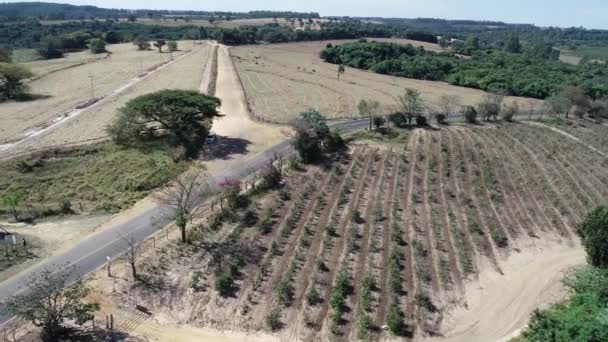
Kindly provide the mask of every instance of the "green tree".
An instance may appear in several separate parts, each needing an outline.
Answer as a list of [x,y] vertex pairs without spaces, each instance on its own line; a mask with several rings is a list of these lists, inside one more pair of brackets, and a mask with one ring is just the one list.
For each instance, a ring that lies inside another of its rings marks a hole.
[[516,35],[511,35],[507,40],[505,44],[505,51],[512,53],[521,53],[522,51],[521,44],[518,36]]
[[563,114],[567,117],[570,110],[572,106],[572,102],[569,98],[559,95],[554,95],[545,99],[544,104],[545,110],[551,115],[559,115]]
[[154,46],[158,49],[159,53],[162,53],[162,47],[166,45],[166,41],[161,39],[154,41]]
[[215,118],[221,116],[217,110],[221,103],[218,98],[202,94],[196,91],[180,90],[162,90],[157,92],[141,96],[131,100],[121,109],[117,118],[108,128],[108,132],[116,143],[126,145],[148,140],[152,138],[165,138],[171,146],[182,146],[185,150],[185,157],[190,158],[196,157],[202,147]]
[[94,38],[89,41],[88,46],[91,52],[91,53],[95,54],[102,53],[106,52],[106,42],[102,39],[98,38]]
[[573,86],[567,86],[560,92],[560,96],[567,98],[570,102],[571,106],[566,113],[566,119],[570,111],[574,108],[576,116],[581,116],[588,111],[591,107],[591,102],[589,97],[581,87]]
[[361,99],[357,107],[360,117],[369,117],[369,129],[372,130],[374,118],[380,111],[380,104],[378,101]]
[[135,23],[137,21],[137,17],[134,15],[129,15],[128,17],[128,21],[131,23]]
[[28,88],[23,82],[24,80],[33,76],[32,72],[25,68],[11,63],[0,63],[0,102],[12,99],[16,99],[24,95]]
[[99,308],[98,303],[87,303],[83,301],[90,291],[81,280],[70,285],[75,267],[63,267],[58,270],[44,270],[36,274],[28,284],[28,290],[9,299],[6,305],[8,312],[32,323],[37,326],[42,328],[41,339],[45,341],[63,341],[70,330],[64,325],[65,320],[73,320],[76,324],[81,325],[92,319],[94,314]]
[[21,202],[25,198],[25,194],[21,192],[7,192],[2,195],[1,199],[3,204],[9,209],[15,221],[19,221],[20,217],[19,218],[19,213],[17,208]]
[[150,50],[151,46],[150,42],[146,39],[142,37],[137,37],[133,43],[137,48],[139,51],[145,51]]
[[588,256],[588,261],[594,266],[604,268],[608,268],[608,206],[601,206],[589,212],[580,226],[579,232],[581,236],[583,244]]
[[421,96],[421,94],[417,89],[406,88],[404,94],[399,97],[401,109],[402,112],[406,115],[408,123],[411,126],[413,119],[417,116],[422,114],[422,112],[425,108],[425,103]]
[[178,51],[178,43],[175,41],[168,41],[167,44],[167,46],[170,52],[173,52]]
[[463,109],[463,115],[466,122],[472,124],[476,124],[477,122],[477,110],[472,106],[465,106]]

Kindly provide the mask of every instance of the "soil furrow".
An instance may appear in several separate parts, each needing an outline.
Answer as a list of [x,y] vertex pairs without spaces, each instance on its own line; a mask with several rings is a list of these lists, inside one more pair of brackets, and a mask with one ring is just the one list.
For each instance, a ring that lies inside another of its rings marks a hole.
[[459,158],[461,158],[461,165],[460,170],[463,177],[456,177],[461,184],[460,189],[470,189],[468,192],[468,198],[464,204],[465,208],[465,215],[467,215],[468,227],[465,227],[471,234],[480,246],[497,271],[502,274],[497,258],[498,254],[497,246],[491,238],[487,223],[482,215],[478,199],[473,186],[471,171],[471,160],[466,156],[472,152],[467,150],[462,140],[459,138],[457,133],[448,132],[451,141],[456,141],[455,145],[459,153]]
[[305,339],[308,341],[314,341],[318,340],[318,335],[322,328],[329,309],[328,300],[330,297],[333,286],[334,279],[340,266],[339,262],[342,256],[342,251],[345,244],[344,237],[347,224],[350,218],[349,213],[358,206],[361,194],[365,187],[366,180],[372,165],[371,161],[374,153],[370,153],[364,165],[364,169],[361,174],[363,179],[361,179],[353,195],[353,200],[349,202],[347,209],[341,214],[336,234],[340,237],[335,240],[329,259],[324,263],[328,268],[321,280],[324,288],[321,292],[321,298],[323,298],[320,308],[315,321],[315,330]]

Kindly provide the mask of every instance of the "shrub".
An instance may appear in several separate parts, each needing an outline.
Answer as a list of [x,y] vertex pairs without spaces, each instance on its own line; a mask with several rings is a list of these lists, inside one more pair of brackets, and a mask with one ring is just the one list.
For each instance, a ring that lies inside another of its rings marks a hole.
[[103,40],[98,38],[94,38],[89,41],[89,42],[88,46],[91,52],[91,53],[95,54],[102,53],[106,52],[106,42]]
[[321,298],[320,294],[317,289],[313,286],[307,293],[306,296],[306,300],[309,305],[313,306],[320,303],[321,302]]
[[608,206],[600,206],[588,213],[579,228],[579,233],[581,236],[583,245],[587,253],[588,260],[593,266],[607,268],[608,266]]
[[255,210],[251,209],[249,209],[245,211],[241,220],[241,224],[246,227],[251,227],[255,225],[258,221],[258,214]]
[[286,307],[290,306],[293,300],[293,293],[294,289],[292,284],[292,279],[295,272],[295,266],[293,263],[283,276],[282,280],[279,283],[276,290],[279,303]]
[[463,115],[466,123],[475,124],[477,123],[477,110],[472,106],[467,106],[463,108]]
[[169,41],[167,42],[167,46],[169,50],[169,51],[174,52],[178,50],[178,43],[175,41]]
[[404,321],[404,315],[400,308],[399,308],[398,304],[393,302],[390,306],[388,311],[387,318],[387,324],[389,329],[394,335],[401,336],[405,336],[407,333],[407,327]]
[[351,214],[351,220],[354,222],[358,224],[360,224],[364,223],[364,219],[363,219],[361,214],[359,210],[358,209],[354,209]]
[[258,226],[259,229],[262,234],[268,234],[272,229],[273,223],[271,217],[267,216],[261,220],[261,221]]
[[438,113],[440,114],[436,114],[435,117],[437,124],[441,125],[445,125],[447,122],[447,116],[446,114]]
[[279,309],[277,308],[275,309],[274,309],[266,316],[265,321],[267,325],[271,331],[275,331],[281,329],[283,325],[280,319],[281,314]]
[[231,294],[233,290],[234,282],[234,273],[230,270],[225,270],[219,274],[216,278],[215,285],[216,290],[220,293],[221,296],[225,297]]
[[421,115],[417,115],[415,118],[416,122],[416,125],[420,127],[423,127],[428,125],[428,120],[425,116]]
[[358,338],[362,340],[367,340],[369,337],[369,332],[372,328],[373,326],[373,322],[370,316],[366,313],[362,313],[358,321]]
[[425,309],[430,312],[435,312],[437,309],[435,305],[433,303],[431,299],[428,294],[421,292],[423,293],[418,293],[415,297],[415,301],[417,305]]

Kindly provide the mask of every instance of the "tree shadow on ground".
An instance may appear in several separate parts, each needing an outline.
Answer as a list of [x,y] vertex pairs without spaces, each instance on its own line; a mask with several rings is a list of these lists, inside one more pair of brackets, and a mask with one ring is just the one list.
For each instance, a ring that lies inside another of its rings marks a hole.
[[232,155],[245,154],[248,152],[248,147],[251,143],[251,141],[244,139],[238,138],[234,138],[218,136],[216,143],[207,145],[204,147],[204,151],[201,160],[205,161],[209,161],[218,159],[225,160],[232,159]]
[[42,94],[21,94],[14,99],[15,102],[27,102],[50,98],[53,96]]

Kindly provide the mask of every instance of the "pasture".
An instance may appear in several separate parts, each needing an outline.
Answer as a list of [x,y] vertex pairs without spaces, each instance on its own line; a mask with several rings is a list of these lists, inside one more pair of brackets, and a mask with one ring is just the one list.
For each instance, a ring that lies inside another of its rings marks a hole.
[[[232,47],[231,50],[235,65],[239,73],[252,115],[259,120],[276,123],[289,123],[298,117],[299,113],[311,108],[317,109],[332,119],[357,117],[356,105],[362,99],[377,100],[389,111],[398,110],[399,96],[403,94],[405,88],[414,88],[420,91],[429,111],[436,111],[441,95],[453,95],[459,97],[461,105],[473,105],[480,101],[485,93],[478,90],[454,86],[441,82],[425,81],[382,75],[350,68],[337,80],[337,66],[326,63],[319,58],[319,53],[328,43],[337,44],[349,42],[345,41],[330,41]],[[525,98],[510,97],[505,101],[509,103],[518,102],[521,108],[527,111],[531,108],[540,109],[541,101]],[[436,45],[418,42],[418,46],[438,49]],[[393,42],[412,42],[392,39]]]

